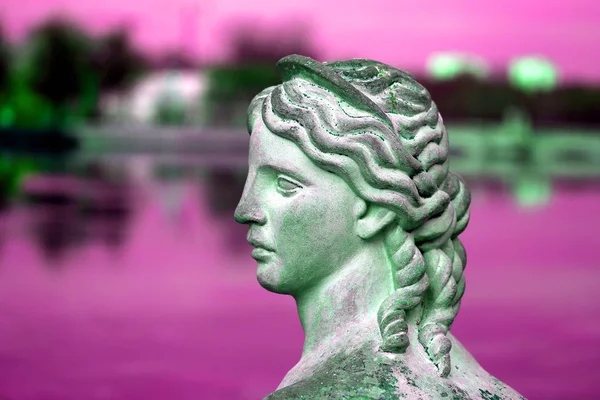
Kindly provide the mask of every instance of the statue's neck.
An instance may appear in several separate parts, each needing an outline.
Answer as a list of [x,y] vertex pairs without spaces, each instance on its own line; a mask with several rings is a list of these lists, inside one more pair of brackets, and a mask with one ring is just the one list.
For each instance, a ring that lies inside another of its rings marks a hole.
[[380,340],[379,328],[377,324],[377,312],[381,304],[393,290],[392,275],[383,246],[367,246],[347,264],[319,284],[299,296],[295,296],[301,323],[305,334],[305,340],[301,360],[322,359],[372,340]]

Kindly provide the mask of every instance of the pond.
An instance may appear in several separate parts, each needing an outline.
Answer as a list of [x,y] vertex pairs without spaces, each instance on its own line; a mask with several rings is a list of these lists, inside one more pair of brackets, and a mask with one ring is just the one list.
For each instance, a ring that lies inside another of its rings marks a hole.
[[[257,284],[250,246],[245,241],[247,228],[233,222],[233,209],[241,191],[240,181],[222,173],[195,178],[169,179],[141,178],[142,173],[124,183],[43,177],[28,182],[26,199],[4,210],[0,220],[0,400],[58,400],[259,399],[272,392],[301,354],[303,336],[292,298],[268,293]],[[451,331],[488,371],[530,399],[600,399],[600,313],[597,206],[600,202],[600,189],[556,188],[548,205],[531,208],[519,207],[508,192],[484,189],[473,190],[471,223],[462,237],[469,257],[466,272],[467,288],[460,312]]]

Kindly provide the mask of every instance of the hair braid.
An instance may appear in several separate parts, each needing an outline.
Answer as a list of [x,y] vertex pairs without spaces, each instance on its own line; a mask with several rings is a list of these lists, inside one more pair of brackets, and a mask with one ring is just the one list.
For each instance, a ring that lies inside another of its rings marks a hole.
[[[460,302],[465,290],[465,281],[463,273],[466,263],[466,254],[463,246],[457,236],[465,229],[469,217],[468,208],[470,201],[470,195],[466,187],[457,175],[450,172],[440,188],[450,195],[452,201],[448,208],[454,216],[451,226],[446,235],[451,234],[440,247],[432,247],[427,241],[419,245],[424,251],[423,255],[430,284],[424,299],[424,308],[423,319],[419,328],[419,340],[438,369],[440,375],[445,377],[449,374],[451,365],[450,358],[451,342],[446,336],[459,310]],[[427,223],[421,229],[426,227]]]
[[407,333],[408,327],[406,321],[406,313],[421,303],[422,297],[429,285],[429,280],[425,270],[425,260],[415,244],[413,236],[402,229],[399,225],[394,225],[387,234],[385,244],[388,255],[392,263],[395,290],[380,306],[378,314],[378,323],[382,332],[383,342],[381,347],[382,351],[403,353],[409,344]]

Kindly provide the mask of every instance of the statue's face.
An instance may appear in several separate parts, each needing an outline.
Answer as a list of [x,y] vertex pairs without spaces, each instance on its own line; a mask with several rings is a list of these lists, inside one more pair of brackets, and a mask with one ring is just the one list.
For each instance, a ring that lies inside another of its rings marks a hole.
[[260,284],[268,290],[278,293],[296,295],[320,282],[341,268],[358,250],[361,240],[355,232],[355,224],[362,202],[342,178],[315,165],[293,142],[271,133],[260,120],[251,134],[249,157],[249,170],[242,197],[234,213],[237,222],[249,224],[248,240],[255,248],[252,253],[258,264],[257,277]]

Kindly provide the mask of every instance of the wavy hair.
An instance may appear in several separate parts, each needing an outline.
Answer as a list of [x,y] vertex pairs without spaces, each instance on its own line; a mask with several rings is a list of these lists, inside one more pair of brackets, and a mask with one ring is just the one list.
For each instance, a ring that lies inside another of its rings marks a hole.
[[450,357],[451,343],[446,336],[458,312],[465,285],[463,271],[466,264],[466,252],[457,236],[466,228],[469,218],[470,193],[462,178],[449,171],[447,132],[440,115],[428,92],[409,74],[376,61],[360,59],[322,64],[304,56],[292,55],[279,60],[277,66],[283,79],[282,84],[265,89],[252,100],[248,112],[248,131],[252,131],[257,120],[261,119],[270,131],[295,143],[317,165],[342,177],[362,199],[393,211],[397,217],[385,228],[385,246],[392,269],[395,290],[380,306],[377,318],[382,338],[381,351],[402,354],[409,345],[407,313],[414,313],[419,340],[442,377],[449,375],[451,367]]

